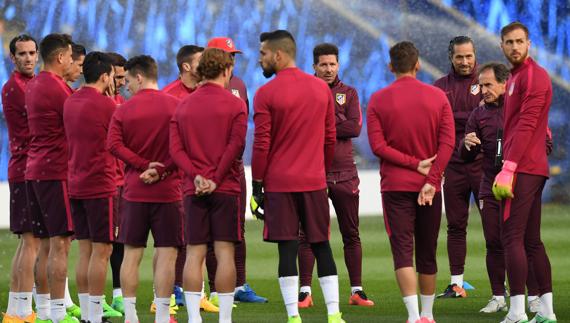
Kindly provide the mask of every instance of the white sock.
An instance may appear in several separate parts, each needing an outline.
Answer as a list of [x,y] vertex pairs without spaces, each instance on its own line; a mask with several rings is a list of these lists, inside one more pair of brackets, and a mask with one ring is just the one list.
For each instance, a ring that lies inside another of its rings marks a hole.
[[68,308],[74,305],[73,301],[70,295],[69,289],[68,278],[66,277],[65,289],[65,293],[64,297],[65,307]]
[[19,303],[19,293],[13,292],[9,292],[8,303],[7,307],[6,314],[11,316],[15,316],[18,314],[16,313]]
[[535,295],[528,295],[527,298],[527,304],[529,304],[533,301],[539,298],[539,296]]
[[53,322],[58,322],[64,319],[66,315],[66,308],[65,299],[53,299],[49,302],[51,303],[51,308],[50,306],[51,312],[50,317]]
[[140,322],[139,321],[136,309],[136,297],[126,297],[124,298],[125,316],[125,322],[136,323]]
[[420,294],[421,308],[421,312],[420,316],[422,317],[426,317],[432,319],[433,319],[433,305],[435,297],[435,294],[429,295],[424,295]]
[[312,295],[312,293],[311,286],[301,286],[300,289],[300,293],[309,293],[307,294]]
[[278,282],[279,280],[280,289],[287,312],[289,317],[299,315],[298,306],[298,287],[299,276],[287,276],[285,277],[279,277]]
[[504,295],[493,295],[493,299],[494,297],[497,301],[501,302],[505,302],[505,298]]
[[553,295],[551,291],[550,293],[546,293],[540,296],[541,303],[541,307],[540,312],[542,316],[548,317],[554,314],[553,305]]
[[216,298],[215,297],[219,294],[217,292],[211,292],[210,295],[210,299]]
[[23,318],[24,318],[32,314],[32,292],[22,292],[18,294],[20,295],[19,300],[19,304],[17,310],[17,315]]
[[200,301],[202,297],[202,292],[193,292],[185,291],[184,293],[185,297],[186,305],[188,316],[188,323],[201,323],[202,321],[200,314]]
[[155,322],[158,323],[169,323],[170,298],[155,298],[156,309]]
[[351,295],[354,295],[357,291],[361,291],[363,290],[362,286],[352,286],[351,289]]
[[50,304],[50,294],[36,294],[36,300],[37,318],[42,320],[46,320],[50,319],[50,311],[51,313]]
[[79,305],[81,309],[81,320],[89,321],[89,303],[90,302],[88,293],[81,293],[77,295],[79,300]]
[[417,295],[411,295],[409,296],[403,297],[403,301],[407,309],[408,313],[408,320],[410,323],[414,323],[418,320],[420,319],[419,312],[418,299]]
[[511,296],[510,299],[510,306],[508,314],[510,314],[509,317],[514,318],[516,318],[525,313],[525,295],[523,294],[524,295],[519,295]]
[[113,290],[113,298],[119,297],[123,297],[121,288],[116,288],[114,289]]
[[218,294],[219,298],[219,323],[231,323],[232,321],[232,312],[234,296],[234,293],[220,293]]
[[335,314],[339,312],[339,296],[338,275],[332,275],[330,276],[325,276],[319,278],[320,285],[322,290],[328,314],[329,315]]
[[463,287],[463,282],[464,282],[463,278],[463,274],[459,275],[452,275],[451,278],[451,283],[452,285],[455,284],[460,287]]
[[[95,296],[89,295],[88,298],[89,299],[88,316],[90,323],[101,323],[102,321],[103,311],[103,307],[102,303],[103,299],[103,296],[99,295],[100,296]],[[82,318],[83,316],[83,308],[82,310]]]
[[240,286],[239,286],[235,288],[234,292],[243,291],[245,291],[245,289],[244,285]]
[[33,299],[35,304],[37,304],[37,294],[36,287],[35,283],[34,283],[32,291]]

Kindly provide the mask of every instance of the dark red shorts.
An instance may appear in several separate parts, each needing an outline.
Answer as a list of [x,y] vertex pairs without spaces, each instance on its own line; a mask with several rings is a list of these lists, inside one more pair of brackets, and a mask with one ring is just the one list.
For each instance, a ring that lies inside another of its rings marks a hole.
[[151,231],[154,239],[154,247],[178,247],[184,245],[183,228],[183,223],[184,219],[181,201],[165,203],[134,202],[123,199],[121,201],[121,222],[119,228],[119,236],[118,241],[127,245],[139,247],[146,247],[149,233]]
[[74,224],[75,238],[78,240],[89,239],[93,242],[104,243],[110,243],[115,241],[114,219],[117,200],[117,196],[113,196],[105,198],[85,199],[70,199]]
[[120,224],[121,204],[122,198],[123,186],[117,186],[117,197],[116,202],[114,206],[115,207],[115,211],[113,220],[113,224],[115,228],[115,237],[118,237],[118,228]]
[[58,236],[67,236],[72,235],[74,231],[70,205],[66,181],[48,180],[30,180],[26,182],[26,189],[28,196],[30,216],[33,224],[32,230],[35,236],[39,238],[46,238]]
[[389,237],[392,251],[395,270],[407,267],[413,267],[414,245],[416,250],[415,256],[417,272],[423,274],[435,274],[437,270],[436,256],[437,242],[441,218],[442,201],[440,192],[436,193],[432,206],[419,206],[417,202],[418,192],[382,192],[383,215],[387,233]]
[[240,214],[240,196],[214,192],[210,195],[198,197],[194,195],[185,197],[184,201],[184,205],[186,217],[186,238],[187,244],[193,245],[198,244],[204,244],[214,241],[223,241],[238,242],[242,240],[242,234]]
[[19,182],[15,183],[9,182],[10,198],[10,231],[15,234],[32,233],[32,222],[28,208],[28,200],[26,190],[26,182]]
[[307,192],[265,192],[264,197],[265,216],[264,225],[264,240],[273,242],[284,241],[297,240],[299,236],[299,231],[301,227],[305,234],[307,242],[314,243],[328,241],[330,237],[330,218],[328,198],[326,189]]

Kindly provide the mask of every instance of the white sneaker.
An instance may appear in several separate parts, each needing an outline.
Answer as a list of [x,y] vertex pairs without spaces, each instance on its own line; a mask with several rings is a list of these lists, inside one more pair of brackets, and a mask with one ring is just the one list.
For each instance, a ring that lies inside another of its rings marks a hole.
[[533,313],[538,313],[540,310],[541,306],[541,302],[540,298],[537,298],[529,302],[528,303],[528,307],[530,312]]
[[528,323],[528,316],[525,314],[527,313],[524,313],[519,315],[515,318],[513,318],[509,317],[509,314],[506,315],[503,321],[500,322],[503,323]]
[[503,298],[502,300],[498,299],[494,296],[493,296],[485,307],[480,310],[480,312],[485,313],[494,313],[502,311],[505,312],[509,309],[508,308],[505,300]]

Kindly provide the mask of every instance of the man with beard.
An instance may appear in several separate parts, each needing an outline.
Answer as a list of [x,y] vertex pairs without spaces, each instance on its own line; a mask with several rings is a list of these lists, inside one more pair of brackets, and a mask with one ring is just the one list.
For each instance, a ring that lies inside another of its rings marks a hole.
[[[186,45],[180,48],[176,56],[177,66],[179,70],[179,78],[169,84],[161,90],[180,99],[181,100],[194,91],[195,91],[199,81],[199,77],[197,74],[197,68],[201,55],[204,50],[203,47],[192,45]],[[177,269],[178,267],[178,260],[177,262]]]

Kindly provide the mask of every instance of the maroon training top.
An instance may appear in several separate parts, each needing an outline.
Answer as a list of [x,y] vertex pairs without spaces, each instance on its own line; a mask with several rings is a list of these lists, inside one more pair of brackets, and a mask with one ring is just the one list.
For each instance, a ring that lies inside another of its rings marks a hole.
[[162,91],[171,95],[179,99],[180,100],[184,99],[185,97],[195,91],[195,89],[192,89],[185,86],[183,82],[179,79],[178,79],[163,87]]
[[336,135],[333,99],[328,86],[325,82],[295,67],[282,70],[277,73],[276,77],[258,89],[254,99],[254,117],[255,129],[252,160],[252,169],[253,179],[261,179],[267,192],[294,192],[313,191],[326,188],[325,168],[330,167],[334,154]]
[[[157,90],[151,89],[142,89],[116,110],[112,118],[107,141],[107,146],[113,155],[125,162],[126,168],[125,185],[123,191],[123,198],[130,201],[139,202],[146,202],[167,203],[181,200],[180,177],[168,151],[169,147],[169,124],[179,102],[177,98]],[[148,168],[149,163],[155,161],[160,162],[164,164],[170,173],[165,179],[150,185],[144,183],[139,179],[139,175]]]
[[[367,121],[369,141],[374,154],[380,158],[381,191],[398,191],[419,192],[425,183],[431,184],[439,191],[441,187],[442,175],[453,151],[455,140],[454,136],[455,132],[452,111],[448,100],[442,91],[411,77],[406,76],[398,79],[387,87],[374,93],[370,100],[367,112]],[[427,177],[417,172],[417,167],[420,161],[431,157],[438,154]]]
[[25,174],[27,154],[29,147],[29,132],[25,102],[25,90],[27,83],[34,77],[25,75],[15,70],[2,88],[2,106],[8,130],[9,143],[10,147],[10,158],[8,166],[8,180],[11,182],[23,182],[25,179]]
[[179,104],[170,125],[170,153],[174,161],[185,172],[184,195],[194,195],[195,187],[193,181],[196,175],[201,175],[214,181],[217,185],[216,192],[235,194],[241,193],[239,160],[245,146],[245,138],[247,130],[247,115],[244,101],[236,97],[221,86],[211,83],[206,83],[198,88],[193,94]]
[[552,98],[552,84],[547,71],[537,64],[530,56],[520,65],[511,69],[511,75],[507,81],[504,106],[504,159],[518,164],[516,172],[548,177],[549,173],[545,139],[547,135],[548,114]]
[[434,85],[444,91],[451,105],[455,123],[455,131],[456,139],[454,152],[448,165],[459,164],[466,162],[459,156],[459,148],[462,144],[465,132],[465,127],[468,119],[473,109],[479,106],[483,97],[480,89],[477,71],[477,66],[475,66],[471,74],[466,76],[460,75],[451,66],[451,71],[443,77],[435,81]]
[[331,182],[351,179],[356,174],[356,167],[354,162],[353,153],[352,138],[359,137],[362,126],[362,115],[358,95],[356,89],[341,82],[338,77],[330,86],[335,105],[336,139],[337,139],[334,152],[334,158],[331,166],[327,173],[327,181]]
[[30,132],[30,140],[25,179],[30,180],[67,180],[68,155],[68,147],[63,122],[63,107],[65,100],[74,92],[59,75],[46,71],[42,71],[27,84],[25,98],[28,114],[28,124]]
[[112,99],[102,94],[92,87],[84,86],[67,99],[64,105],[64,126],[69,148],[68,181],[69,193],[71,198],[87,199],[108,197],[116,194],[116,160],[106,148],[106,140],[111,118],[117,106]]

